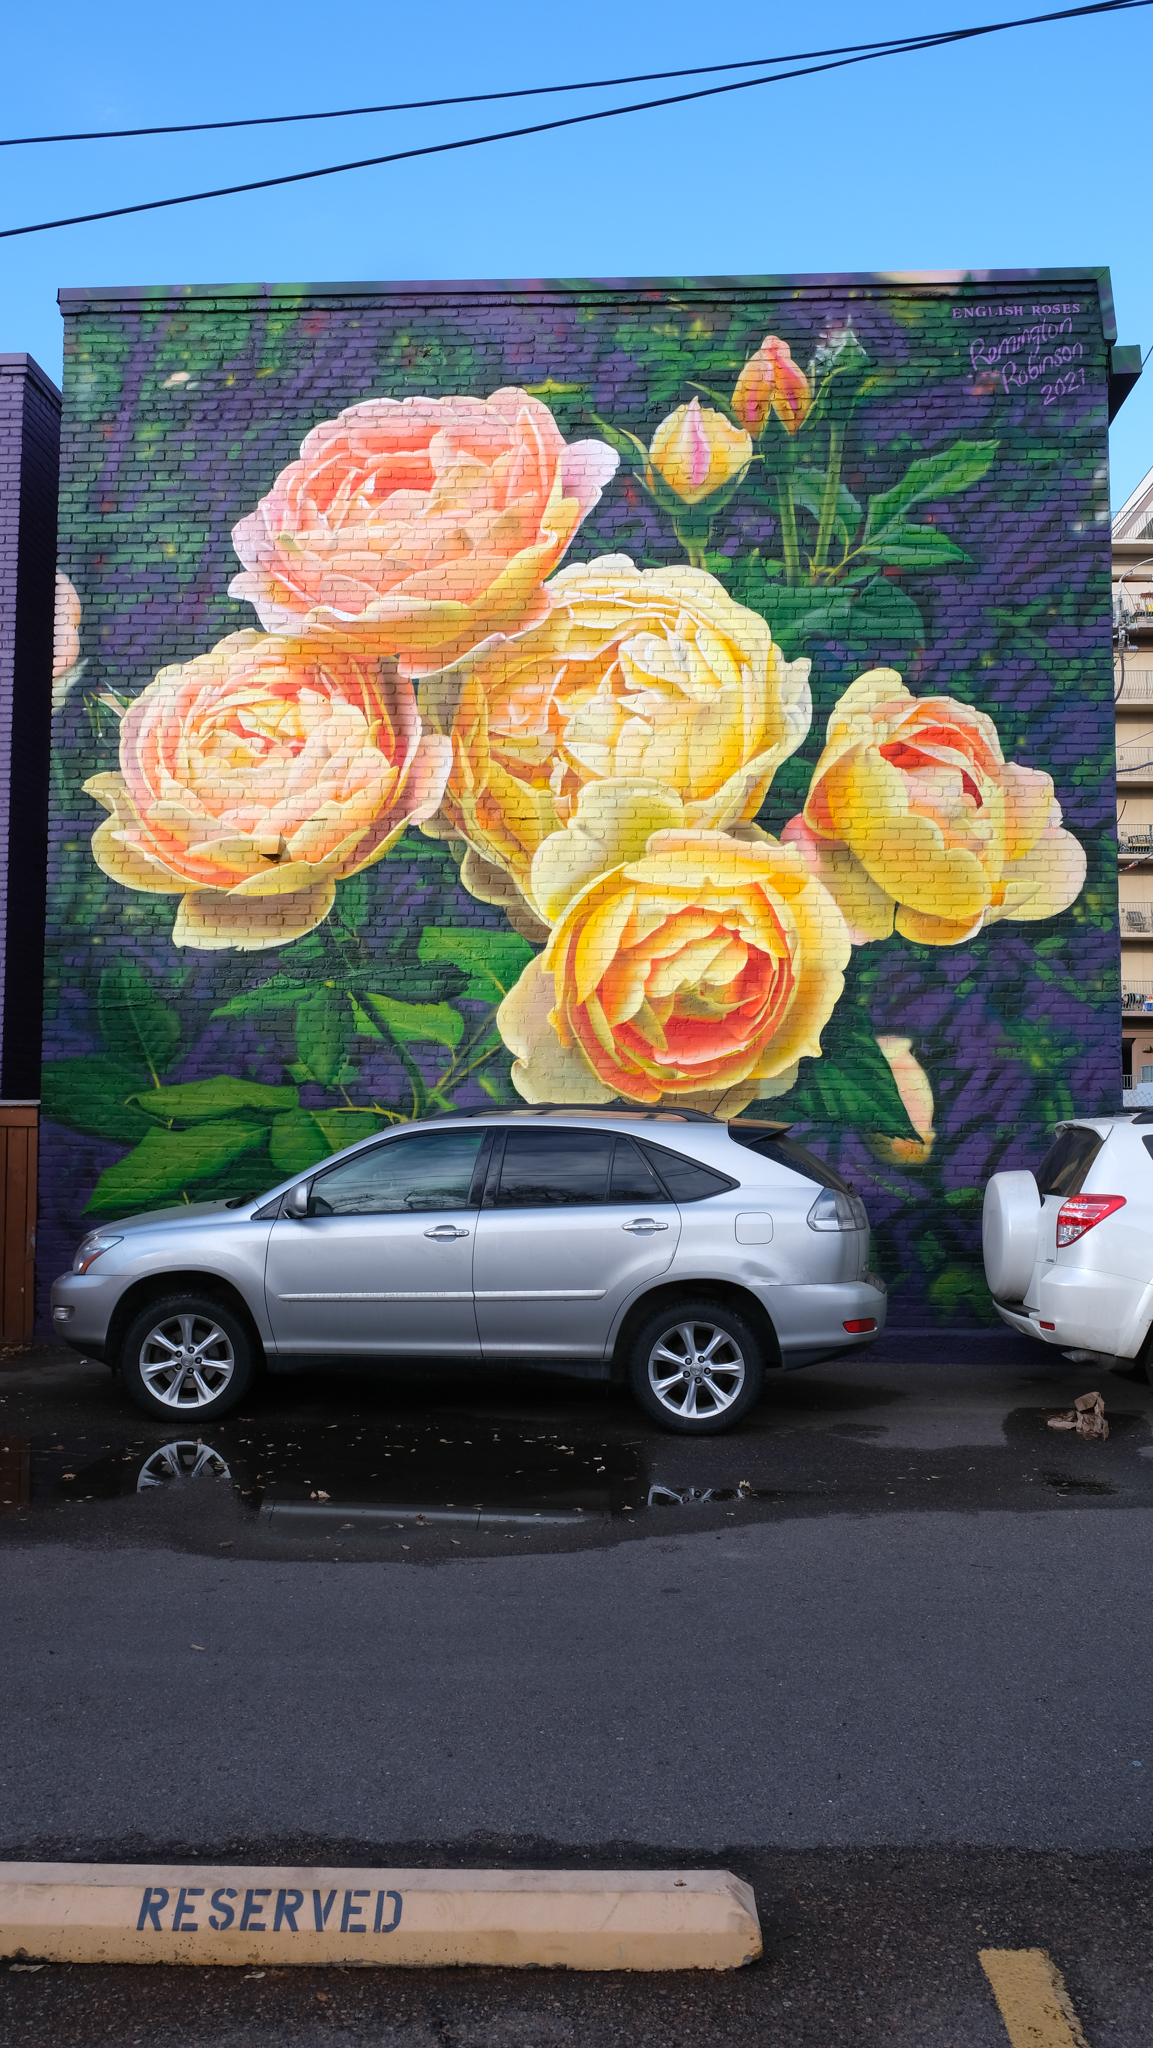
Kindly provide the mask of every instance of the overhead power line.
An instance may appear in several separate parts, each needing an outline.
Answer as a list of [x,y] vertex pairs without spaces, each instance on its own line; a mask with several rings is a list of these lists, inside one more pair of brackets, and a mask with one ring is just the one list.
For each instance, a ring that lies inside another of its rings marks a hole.
[[[6,147],[207,132],[248,127],[340,119],[386,113],[416,111],[646,83],[788,64],[874,52],[892,54],[900,50],[934,46],[938,41],[991,32],[986,28],[937,33],[933,32],[757,59],[688,67],[680,69],[436,99],[282,115],[98,131],[81,131],[49,135],[0,138],[0,147]],[[1103,0],[1101,7],[1080,9],[1075,12],[1122,12],[1136,0]],[[1020,24],[994,24],[996,28]]]
[[827,61],[642,102],[572,115],[507,131],[499,131],[258,180],[1,230],[1,239],[293,184],[333,175],[545,133],[610,118],[677,105],[759,86],[786,82],[893,55],[918,53],[1008,30],[1091,16],[1122,13],[1152,5],[1153,0],[1093,0],[1093,4],[860,48],[856,54],[837,56]]
[[909,37],[760,59],[603,79],[426,100],[305,113],[104,131],[85,131],[53,135],[0,138],[0,147],[144,137],[349,118],[387,113],[417,111],[563,93],[612,88],[635,83],[647,83],[804,61],[865,51],[889,50],[906,45],[920,45],[922,37]]

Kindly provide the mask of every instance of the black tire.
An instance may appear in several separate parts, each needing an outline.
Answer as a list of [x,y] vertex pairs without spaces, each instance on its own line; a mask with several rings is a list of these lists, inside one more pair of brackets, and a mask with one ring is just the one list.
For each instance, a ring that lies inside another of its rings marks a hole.
[[[725,1305],[699,1297],[673,1302],[646,1320],[634,1339],[627,1372],[635,1399],[661,1427],[673,1433],[689,1435],[719,1434],[737,1425],[749,1412],[761,1394],[765,1369],[761,1343],[748,1323]],[[676,1361],[685,1359],[685,1373],[677,1372]]]
[[[152,1301],[131,1322],[120,1348],[119,1364],[126,1389],[135,1403],[149,1415],[167,1420],[210,1421],[227,1413],[241,1403],[255,1376],[256,1362],[251,1335],[239,1314],[208,1294],[181,1292]],[[166,1378],[167,1352],[172,1354],[172,1371]]]

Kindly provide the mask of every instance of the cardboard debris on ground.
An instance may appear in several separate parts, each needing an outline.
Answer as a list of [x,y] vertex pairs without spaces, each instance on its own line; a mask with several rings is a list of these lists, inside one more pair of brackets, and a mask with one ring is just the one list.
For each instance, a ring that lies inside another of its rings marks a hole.
[[1050,1429],[1074,1430],[1084,1439],[1102,1441],[1109,1437],[1109,1425],[1105,1415],[1103,1398],[1099,1392],[1090,1392],[1077,1397],[1073,1409],[1047,1418]]

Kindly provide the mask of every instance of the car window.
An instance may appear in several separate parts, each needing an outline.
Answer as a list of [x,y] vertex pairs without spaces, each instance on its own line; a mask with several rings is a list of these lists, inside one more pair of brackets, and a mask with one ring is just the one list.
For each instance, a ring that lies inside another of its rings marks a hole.
[[318,1215],[396,1214],[458,1209],[468,1206],[472,1177],[486,1132],[458,1130],[429,1131],[387,1143],[358,1154],[315,1178],[308,1213]]
[[609,1132],[537,1129],[513,1129],[507,1132],[496,1200],[497,1208],[527,1208],[585,1206],[605,1202],[614,1138]]
[[678,1204],[695,1202],[740,1186],[738,1181],[697,1161],[641,1139],[639,1146],[670,1196]]
[[1079,1193],[1089,1169],[1104,1143],[1103,1136],[1091,1128],[1074,1126],[1058,1133],[1035,1173],[1040,1196],[1057,1195],[1066,1198]]
[[757,1135],[754,1129],[743,1131],[730,1125],[729,1134],[738,1143],[759,1156],[805,1176],[820,1185],[842,1193],[850,1192],[846,1183],[833,1169],[796,1141],[781,1133]]
[[609,1200],[615,1203],[653,1204],[667,1202],[669,1198],[649,1162],[629,1137],[617,1136],[611,1174]]

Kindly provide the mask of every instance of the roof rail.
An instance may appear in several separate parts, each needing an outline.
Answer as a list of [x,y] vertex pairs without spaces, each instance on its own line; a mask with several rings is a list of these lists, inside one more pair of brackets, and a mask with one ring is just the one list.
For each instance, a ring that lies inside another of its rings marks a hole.
[[498,1104],[466,1108],[411,1120],[425,1122],[483,1117],[535,1117],[550,1114],[631,1117],[651,1120],[705,1123],[720,1127],[721,1120],[705,1112],[687,1108],[650,1108],[615,1098],[605,1105],[575,1104],[549,1102],[503,1106]]

